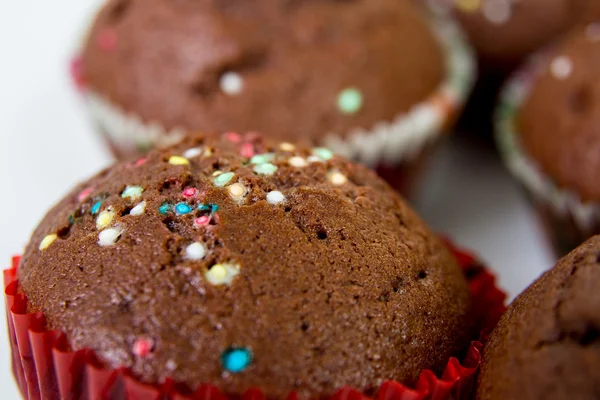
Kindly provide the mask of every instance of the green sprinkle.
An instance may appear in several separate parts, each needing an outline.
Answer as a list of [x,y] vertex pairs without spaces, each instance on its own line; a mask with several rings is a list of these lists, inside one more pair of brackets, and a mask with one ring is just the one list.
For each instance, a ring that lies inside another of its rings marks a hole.
[[270,162],[274,159],[275,155],[274,153],[262,153],[264,154],[259,154],[252,157],[250,161],[251,164],[262,165],[260,164],[265,164]]
[[171,206],[167,203],[163,203],[159,208],[159,213],[163,215],[165,215],[171,210]]
[[143,191],[143,188],[139,186],[128,186],[126,188],[121,195],[122,198],[130,198],[135,200],[136,199],[140,197]]
[[320,147],[318,148],[313,148],[312,150],[312,154],[325,161],[329,160],[334,157],[334,153],[330,150],[326,148]]
[[260,175],[271,175],[275,173],[278,169],[278,167],[270,163],[263,163],[265,164],[260,164],[255,166],[254,168],[254,172]]
[[223,173],[217,176],[213,179],[213,183],[218,187],[222,187],[224,186],[232,180],[235,175],[232,171],[227,173]]
[[358,89],[354,88],[347,88],[340,93],[337,101],[339,110],[344,114],[353,114],[357,112],[362,108],[363,102],[362,94]]

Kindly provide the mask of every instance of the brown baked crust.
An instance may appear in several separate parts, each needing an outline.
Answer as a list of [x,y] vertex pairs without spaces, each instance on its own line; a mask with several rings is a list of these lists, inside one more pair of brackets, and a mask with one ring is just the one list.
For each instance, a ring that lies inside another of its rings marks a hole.
[[600,397],[600,292],[598,288],[600,281],[600,236],[595,236],[565,257],[550,271],[546,273],[512,303],[492,334],[484,350],[482,366],[478,381],[477,399],[481,400],[530,399],[596,399]]
[[[590,12],[589,8],[593,6],[596,0],[521,0],[517,1],[507,0],[481,0],[478,9],[471,11],[456,9],[457,16],[486,67],[497,69],[509,69],[515,66],[525,57],[536,50],[556,39],[583,19],[589,18]],[[510,4],[506,21],[499,14],[505,15],[502,4]],[[494,17],[490,18],[489,14],[501,19],[494,21]],[[490,11],[484,11],[488,2]],[[496,11],[491,11],[495,4]]]
[[[600,201],[600,125],[600,40],[591,40],[585,28],[574,31],[555,51],[542,76],[538,78],[533,89],[519,114],[518,129],[523,146],[528,154],[559,187],[573,190],[585,201]],[[563,56],[572,66],[572,72],[567,78],[560,78],[553,72],[552,63]]]
[[[433,93],[444,78],[444,56],[427,23],[411,0],[253,0],[188,0],[175,2],[163,0],[111,0],[100,12],[92,28],[82,55],[84,79],[91,88],[128,112],[132,112],[148,122],[156,121],[168,129],[177,127],[205,132],[222,132],[226,130],[272,132],[278,140],[304,140],[315,143],[328,133],[343,135],[353,128],[372,129],[379,121],[389,121]],[[337,107],[338,96],[346,88],[356,88],[362,93],[363,105],[357,113],[343,114]],[[239,95],[226,95],[219,86],[220,78],[227,72],[235,72],[243,77],[244,87]],[[107,30],[117,36],[114,49],[105,52],[97,43]]]
[[[271,397],[281,397],[294,389],[306,397],[327,394],[345,384],[368,391],[389,378],[411,383],[425,367],[440,371],[453,353],[467,345],[468,289],[458,265],[448,251],[392,189],[368,169],[336,156],[328,160],[307,159],[311,150],[264,144],[260,139],[231,135],[238,144],[226,139],[188,138],[181,144],[161,152],[152,152],[144,164],[124,163],[111,167],[77,188],[49,212],[33,235],[17,274],[34,310],[44,311],[50,327],[65,331],[74,349],[91,348],[111,367],[125,365],[144,381],[158,382],[169,376],[194,388],[203,382],[213,382],[227,392],[239,393],[253,386],[260,386]],[[230,346],[251,348],[254,360],[245,371],[235,374],[225,373],[220,363],[221,354]],[[259,177],[239,150],[249,143],[260,152],[275,151],[276,173]],[[119,228],[124,232],[113,246],[100,246],[96,215],[89,210],[103,197],[100,211],[113,210],[115,218],[105,229]],[[209,212],[194,211],[183,216],[159,207],[166,203],[173,205],[183,201],[196,209],[196,203],[219,205],[210,225],[195,226],[194,219]],[[241,267],[230,286],[209,284],[205,271],[227,261]],[[205,244],[207,256],[196,262],[182,256],[194,240]],[[155,342],[154,350],[148,357],[135,356],[132,347],[139,337]],[[172,165],[189,148],[211,149],[212,155],[189,157],[190,165]],[[224,188],[215,186],[215,169],[236,173]],[[121,195],[129,185],[142,186],[142,196],[134,201]],[[246,187],[245,197],[233,200],[229,192],[235,182]],[[279,190],[286,198],[280,205],[265,201],[268,192]],[[293,154],[311,162],[303,168],[288,165]],[[39,250],[45,236],[55,233],[59,237],[43,250]],[[134,216],[132,208],[145,200],[145,213]],[[186,200],[183,190],[196,187],[198,195]]]

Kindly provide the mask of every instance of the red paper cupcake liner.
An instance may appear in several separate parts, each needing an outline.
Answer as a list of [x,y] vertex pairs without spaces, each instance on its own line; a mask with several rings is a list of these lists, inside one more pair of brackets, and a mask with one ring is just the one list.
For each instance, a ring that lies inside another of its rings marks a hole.
[[[127,369],[105,369],[91,350],[71,351],[65,333],[46,330],[45,318],[42,313],[27,313],[27,297],[20,289],[16,274],[21,257],[13,257],[12,268],[4,271],[5,302],[7,310],[9,337],[12,353],[12,370],[23,397],[28,400],[44,399],[87,400],[119,399],[138,400],[264,400],[265,396],[259,388],[250,389],[241,396],[228,396],[212,385],[205,384],[191,394],[170,380],[158,385],[145,384],[135,379]],[[338,390],[330,400],[430,400],[467,399],[472,392],[475,375],[480,365],[482,342],[473,340],[461,363],[455,356],[449,360],[441,377],[437,377],[434,372],[427,370],[422,372],[414,387],[408,387],[396,382],[389,381],[382,384],[374,397],[367,396],[359,391],[345,387]],[[480,340],[485,340],[485,333],[495,325],[504,311],[505,294],[496,287],[494,277],[473,256],[449,245],[462,267],[469,284],[474,306],[474,317],[483,334]],[[299,397],[293,391],[286,400],[295,400]]]

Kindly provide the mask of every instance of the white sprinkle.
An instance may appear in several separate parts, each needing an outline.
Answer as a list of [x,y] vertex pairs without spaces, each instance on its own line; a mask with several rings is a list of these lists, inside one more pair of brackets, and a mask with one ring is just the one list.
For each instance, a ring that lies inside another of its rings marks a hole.
[[205,245],[199,242],[196,242],[191,244],[186,248],[185,253],[186,258],[190,260],[199,260],[203,259],[206,255],[207,251]]
[[554,59],[550,65],[550,69],[553,76],[558,79],[564,80],[570,76],[573,70],[573,64],[570,58],[566,56],[559,56]]
[[291,166],[300,168],[305,167],[309,164],[307,162],[304,158],[298,156],[294,156],[289,159],[288,162]]
[[203,149],[199,147],[195,148],[193,148],[189,149],[183,153],[183,157],[187,159],[190,159],[198,156],[202,154]]
[[274,205],[279,204],[285,201],[285,196],[279,191],[272,191],[268,193],[266,198],[268,203]]
[[165,365],[168,371],[174,371],[177,367],[177,365],[175,361],[171,359],[169,359],[166,363]]
[[343,185],[348,181],[347,177],[338,171],[333,171],[327,174],[327,176],[329,181],[335,186],[339,186]]
[[295,146],[293,144],[285,142],[284,142],[279,145],[279,146],[282,151],[285,151],[290,152],[295,150]]
[[586,28],[586,34],[588,39],[593,42],[600,41],[600,22],[590,23]]
[[146,207],[146,202],[144,201],[135,206],[130,212],[130,215],[134,216],[138,216],[144,214]]
[[100,232],[98,244],[101,246],[113,246],[122,234],[123,233],[123,229],[119,227],[110,228]]
[[510,0],[488,0],[483,3],[482,11],[483,15],[491,22],[495,24],[500,25],[505,23],[509,21],[512,15],[512,6]]
[[238,74],[234,72],[227,72],[221,76],[220,83],[221,90],[226,94],[232,96],[238,95],[242,92],[244,83],[242,77]]
[[307,160],[310,164],[311,163],[323,162],[323,160],[317,156],[313,155],[312,155],[307,158]]

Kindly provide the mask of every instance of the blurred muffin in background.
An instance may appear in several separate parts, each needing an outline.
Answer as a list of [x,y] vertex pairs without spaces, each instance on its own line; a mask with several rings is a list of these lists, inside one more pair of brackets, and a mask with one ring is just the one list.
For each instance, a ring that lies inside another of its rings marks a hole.
[[[470,89],[474,71],[471,54],[455,24],[441,15],[430,15],[408,0],[337,1],[294,0],[218,1],[112,0],[107,3],[96,18],[76,66],[77,77],[87,101],[91,115],[119,158],[140,154],[153,147],[173,143],[189,132],[222,132],[227,129],[242,133],[256,131],[277,133],[274,139],[326,145],[336,152],[371,165],[420,165],[420,157],[460,108]],[[414,175],[408,170],[394,170],[391,177],[401,174]]]
[[595,236],[560,261],[553,269],[542,276],[512,303],[491,335],[484,349],[481,371],[478,380],[476,400],[503,400],[508,399],[531,400],[561,400],[566,399],[591,400],[600,398],[600,291],[600,236]]
[[477,52],[480,65],[480,79],[461,122],[464,129],[475,130],[477,134],[489,135],[492,131],[491,126],[491,114],[497,99],[497,94],[508,74],[521,64],[528,55],[560,38],[566,32],[583,21],[589,21],[592,15],[598,11],[598,0],[450,0],[453,4],[455,14]]
[[548,230],[560,254],[564,254],[595,233],[600,233],[600,118],[600,22],[588,24],[571,32],[564,41],[549,53],[542,53],[532,59],[530,63],[516,74],[505,90],[498,108],[497,123],[497,136],[499,147],[510,169],[527,190],[546,224]]

